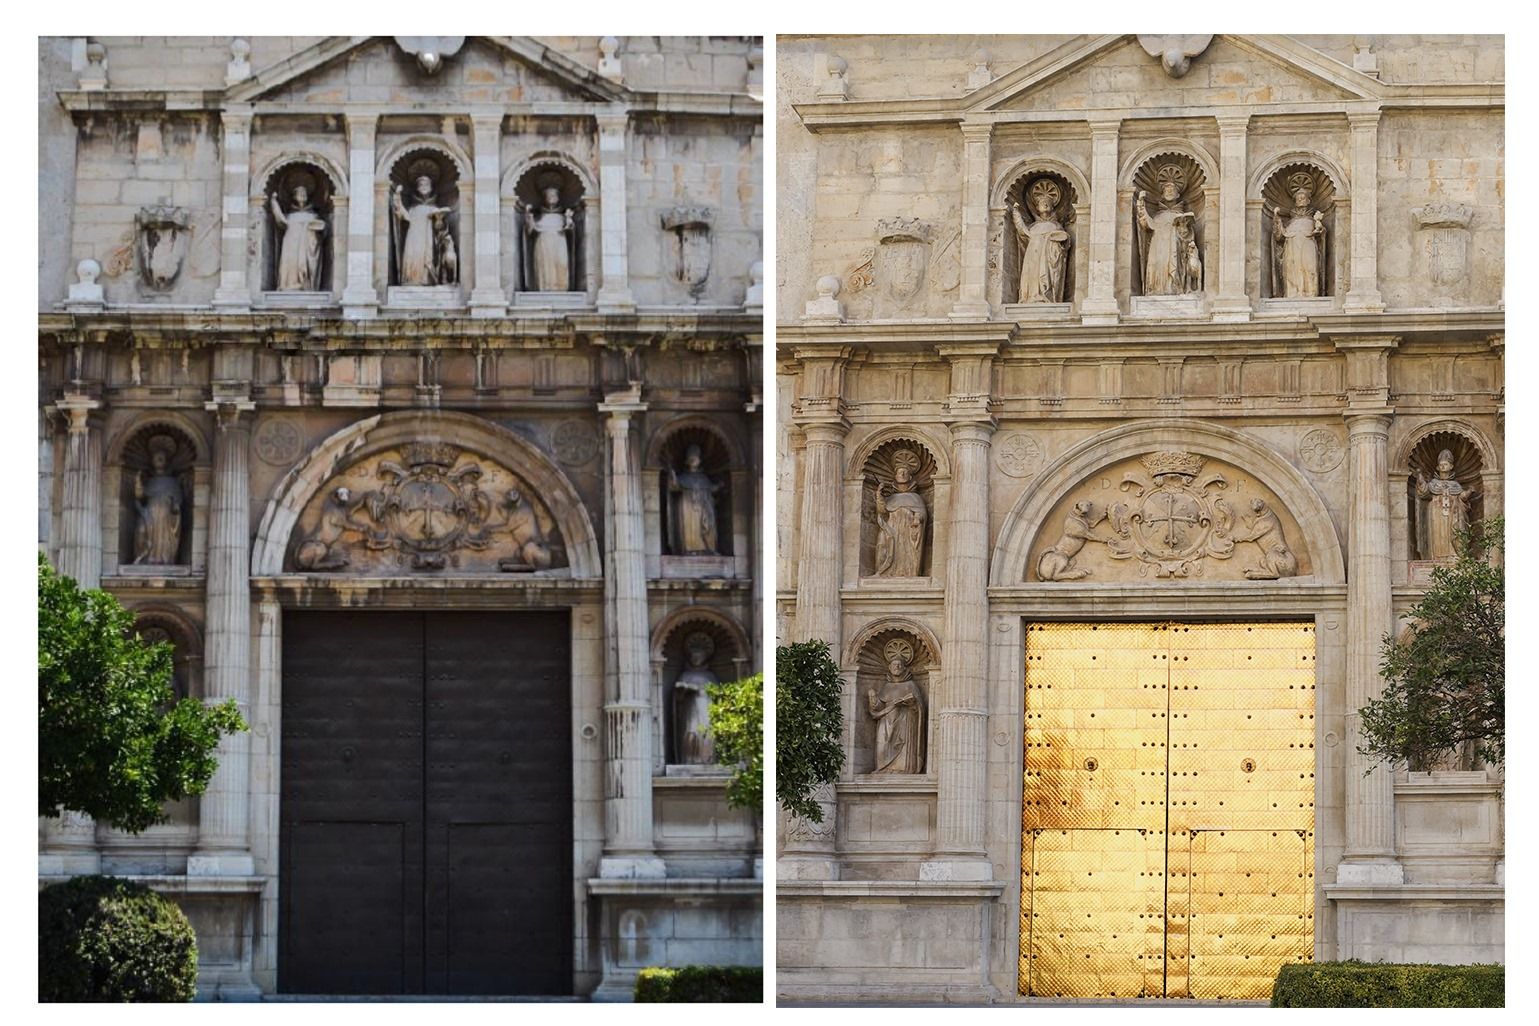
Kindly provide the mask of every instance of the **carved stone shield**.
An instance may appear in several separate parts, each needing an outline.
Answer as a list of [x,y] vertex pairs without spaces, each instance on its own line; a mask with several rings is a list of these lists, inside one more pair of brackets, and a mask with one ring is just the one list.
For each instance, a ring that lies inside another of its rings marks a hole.
[[912,237],[899,237],[883,241],[878,256],[877,277],[883,282],[890,297],[900,302],[906,301],[914,297],[923,285],[928,263],[928,244]]

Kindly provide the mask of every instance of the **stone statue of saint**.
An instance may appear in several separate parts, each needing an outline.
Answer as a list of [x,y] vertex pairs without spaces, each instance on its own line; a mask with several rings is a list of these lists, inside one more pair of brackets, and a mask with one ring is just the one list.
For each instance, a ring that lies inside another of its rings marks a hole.
[[903,639],[893,639],[884,648],[887,678],[881,686],[868,688],[866,696],[869,713],[876,722],[874,773],[910,774],[923,773],[922,731],[923,716],[921,700],[912,676],[911,665],[914,654],[912,645]]
[[880,533],[877,540],[875,570],[876,576],[895,577],[915,577],[921,574],[925,529],[928,513],[924,500],[915,490],[914,476],[919,466],[918,456],[911,450],[903,449],[894,454],[894,489],[890,494],[885,483],[877,482],[876,504],[877,524]]
[[724,487],[702,471],[702,453],[699,445],[691,444],[686,449],[684,460],[685,466],[682,473],[668,467],[668,480],[672,553],[676,555],[715,555],[719,553],[715,495]]
[[150,467],[148,475],[142,469],[135,476],[134,493],[137,517],[133,563],[137,565],[170,565],[177,564],[183,525],[184,492],[181,480],[169,468],[176,449],[176,441],[170,435],[155,435],[148,440]]
[[1029,190],[1030,222],[1023,215],[1021,205],[1011,203],[1010,212],[1022,253],[1017,303],[1058,303],[1064,301],[1065,272],[1070,236],[1054,215],[1062,199],[1061,190],[1051,179],[1043,178],[1033,183]]
[[1478,493],[1467,489],[1453,477],[1454,464],[1451,450],[1445,449],[1439,453],[1435,476],[1430,480],[1418,471],[1416,493],[1424,511],[1419,524],[1420,553],[1424,560],[1453,560],[1458,555],[1457,534],[1469,526],[1469,505]]
[[685,643],[686,665],[674,685],[673,704],[675,731],[675,755],[680,764],[709,765],[715,762],[713,741],[709,729],[710,698],[707,687],[718,682],[718,678],[706,665],[714,652],[714,642],[708,633],[697,632],[688,636]]
[[1176,164],[1167,164],[1157,172],[1162,207],[1152,213],[1147,207],[1147,190],[1139,190],[1135,202],[1135,211],[1139,228],[1138,237],[1143,274],[1142,294],[1146,296],[1189,294],[1201,290],[1202,262],[1195,240],[1195,214],[1185,209],[1181,197],[1184,186],[1184,173]]
[[569,255],[569,237],[574,229],[574,209],[561,207],[559,189],[553,185],[543,189],[544,206],[540,208],[531,207],[525,210],[526,232],[534,238],[530,257],[535,290],[543,292],[564,292],[572,289]]
[[306,186],[300,185],[293,188],[291,208],[286,214],[276,193],[269,195],[269,205],[272,217],[282,236],[277,261],[276,288],[280,291],[316,291],[320,288],[322,243],[327,227],[325,219],[312,208]]
[[454,208],[438,205],[433,180],[426,174],[416,177],[413,204],[408,208],[403,200],[404,190],[398,183],[392,192],[391,201],[400,286],[429,286],[455,283],[457,279],[457,254],[447,222]]
[[1285,212],[1280,208],[1273,209],[1273,271],[1277,289],[1275,294],[1285,298],[1316,297],[1323,295],[1325,247],[1324,212],[1311,208],[1313,178],[1303,172],[1290,176],[1294,205],[1292,210]]
[[547,543],[534,510],[516,488],[508,491],[505,498],[506,521],[500,526],[507,530],[511,536],[517,555],[499,560],[499,569],[508,572],[525,572],[549,569],[553,560],[551,549]]

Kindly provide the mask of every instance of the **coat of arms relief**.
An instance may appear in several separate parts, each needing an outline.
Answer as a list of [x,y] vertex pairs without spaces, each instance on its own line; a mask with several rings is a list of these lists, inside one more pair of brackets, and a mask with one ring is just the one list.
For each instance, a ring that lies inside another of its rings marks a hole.
[[469,458],[457,445],[430,441],[408,444],[361,461],[333,477],[311,501],[300,520],[289,565],[296,571],[365,574],[435,571],[533,573],[567,566],[562,538],[547,504],[515,473],[487,459]]
[[1027,568],[1041,581],[1114,580],[1132,577],[1273,580],[1301,574],[1301,560],[1290,540],[1298,537],[1298,527],[1273,493],[1244,473],[1187,451],[1158,451],[1114,465],[1061,501],[1049,516]]

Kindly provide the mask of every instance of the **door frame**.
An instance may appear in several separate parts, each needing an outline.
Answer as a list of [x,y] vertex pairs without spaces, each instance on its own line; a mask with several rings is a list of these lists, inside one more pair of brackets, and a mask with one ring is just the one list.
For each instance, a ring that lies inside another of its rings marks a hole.
[[572,765],[572,993],[587,993],[603,976],[597,937],[590,934],[589,920],[596,921],[596,903],[591,910],[586,880],[596,875],[604,844],[604,758],[602,732],[605,685],[605,623],[602,579],[419,578],[338,578],[320,574],[253,578],[253,684],[251,709],[242,710],[251,726],[251,846],[260,890],[257,927],[252,942],[253,977],[264,993],[276,993],[279,937],[279,889],[282,710],[282,615],[284,610],[569,611]]

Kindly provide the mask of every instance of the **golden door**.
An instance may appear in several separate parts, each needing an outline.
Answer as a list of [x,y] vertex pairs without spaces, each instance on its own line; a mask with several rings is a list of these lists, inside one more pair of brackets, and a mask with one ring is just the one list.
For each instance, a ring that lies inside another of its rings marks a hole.
[[1267,999],[1280,964],[1311,959],[1313,947],[1314,717],[1314,626],[1306,623],[1138,624],[1038,623],[1027,627],[1019,990],[1033,996]]

